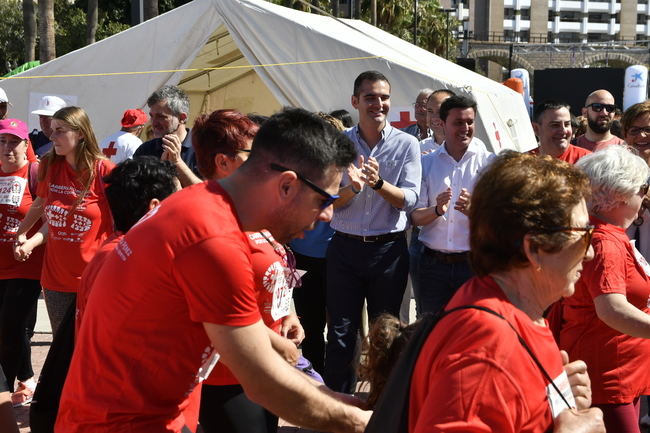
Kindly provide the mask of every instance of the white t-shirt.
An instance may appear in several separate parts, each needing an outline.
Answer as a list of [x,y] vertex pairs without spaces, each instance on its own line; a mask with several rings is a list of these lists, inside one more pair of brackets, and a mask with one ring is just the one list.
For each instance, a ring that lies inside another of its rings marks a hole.
[[113,163],[117,164],[127,159],[132,158],[134,153],[143,142],[138,137],[131,133],[123,131],[119,131],[106,138],[101,142],[100,147],[105,156],[110,159]]

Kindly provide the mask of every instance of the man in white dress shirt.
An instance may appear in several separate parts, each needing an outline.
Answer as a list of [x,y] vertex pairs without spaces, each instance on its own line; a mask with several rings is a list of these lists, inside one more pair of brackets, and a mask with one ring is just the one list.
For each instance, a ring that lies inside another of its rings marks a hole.
[[471,193],[478,175],[489,163],[495,155],[486,149],[483,143],[473,137],[476,112],[476,102],[469,98],[461,96],[452,96],[442,103],[440,114],[445,135],[445,140],[439,149],[422,158],[422,180],[419,200],[415,210],[411,214],[412,223],[422,227],[419,238],[424,245],[419,271],[420,275],[419,293],[416,297],[419,313],[436,312],[443,308],[459,287],[472,276],[468,259],[469,245],[469,223],[467,215],[471,201]]

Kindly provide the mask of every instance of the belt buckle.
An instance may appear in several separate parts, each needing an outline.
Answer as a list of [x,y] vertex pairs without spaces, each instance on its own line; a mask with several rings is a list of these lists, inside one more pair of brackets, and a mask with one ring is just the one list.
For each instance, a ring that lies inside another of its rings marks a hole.
[[364,243],[370,243],[374,242],[374,240],[370,240],[367,238],[371,238],[376,236],[369,236],[363,235],[362,238],[364,239],[362,239]]

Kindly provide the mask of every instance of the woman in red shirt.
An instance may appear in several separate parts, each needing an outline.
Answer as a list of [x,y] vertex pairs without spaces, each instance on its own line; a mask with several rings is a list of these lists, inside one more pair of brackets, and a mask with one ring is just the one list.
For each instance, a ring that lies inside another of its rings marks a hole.
[[[18,119],[6,119],[0,121],[0,355],[0,364],[6,375],[9,387],[13,392],[15,379],[19,380],[17,390],[12,396],[13,405],[24,405],[30,401],[35,385],[31,363],[30,341],[25,331],[41,290],[40,279],[44,248],[36,248],[29,261],[19,262],[13,258],[13,243],[16,231],[31,205],[36,192],[38,163],[30,164],[27,159],[28,139],[28,130],[26,125]],[[38,227],[34,227],[30,234],[34,235]]]
[[639,396],[650,394],[650,372],[643,365],[650,355],[650,318],[648,305],[650,297],[650,267],[627,236],[626,230],[637,217],[642,202],[648,190],[648,178],[650,170],[644,160],[621,146],[612,146],[582,158],[577,164],[591,180],[592,197],[588,204],[591,222],[595,227],[593,239],[595,259],[585,264],[581,279],[577,282],[575,295],[565,300],[563,307],[563,324],[560,336],[560,347],[568,352],[571,357],[578,357],[587,363],[592,381],[593,403],[603,410],[607,430],[619,433],[639,432]]
[[[590,396],[585,363],[570,363],[560,352],[543,316],[544,310],[563,296],[570,296],[580,275],[583,260],[589,260],[594,255],[589,242],[592,233],[584,197],[589,191],[587,177],[569,164],[547,156],[536,156],[504,151],[486,169],[478,180],[471,198],[470,215],[470,257],[476,276],[459,288],[444,310],[467,306],[473,307],[450,312],[439,321],[428,336],[418,355],[410,381],[408,427],[409,433],[457,432],[543,433],[548,432],[604,432],[598,410],[590,409]],[[477,305],[492,311],[476,309]]]
[[112,231],[113,222],[104,192],[103,178],[114,166],[101,152],[89,120],[84,110],[78,107],[64,107],[54,114],[51,121],[53,149],[43,156],[39,172],[38,196],[17,231],[14,253],[18,260],[22,260],[29,254],[32,243],[28,241],[27,231],[45,214],[47,221],[47,240],[41,280],[53,334],[57,331],[59,325],[68,308],[75,304],[76,293],[83,270],[101,244]]

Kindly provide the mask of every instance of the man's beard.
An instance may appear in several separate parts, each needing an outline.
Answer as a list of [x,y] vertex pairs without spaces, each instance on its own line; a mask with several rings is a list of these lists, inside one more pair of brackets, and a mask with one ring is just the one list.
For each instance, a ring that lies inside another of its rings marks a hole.
[[608,132],[610,130],[613,119],[609,119],[607,123],[604,125],[602,125],[598,123],[590,118],[588,118],[588,123],[589,127],[592,131],[596,133],[601,134]]

